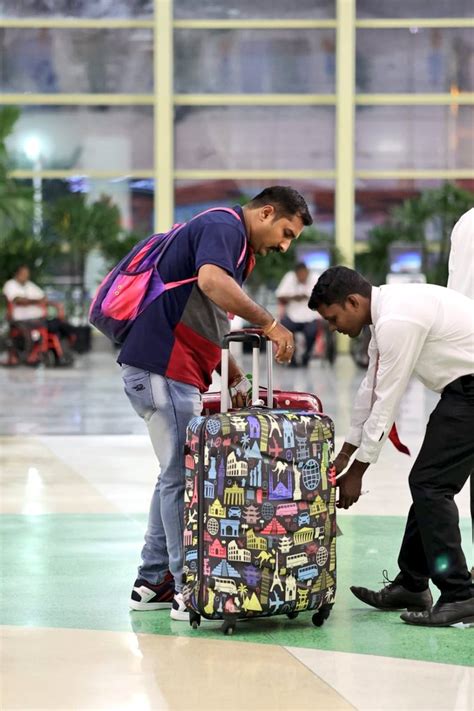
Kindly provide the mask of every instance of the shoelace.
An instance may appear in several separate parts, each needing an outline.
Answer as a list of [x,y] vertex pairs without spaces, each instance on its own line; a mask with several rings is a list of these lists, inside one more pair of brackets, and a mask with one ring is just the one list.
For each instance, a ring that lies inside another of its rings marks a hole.
[[383,580],[379,582],[383,585],[385,589],[394,583],[394,581],[389,578],[388,574],[388,570],[384,569],[382,572],[383,576]]

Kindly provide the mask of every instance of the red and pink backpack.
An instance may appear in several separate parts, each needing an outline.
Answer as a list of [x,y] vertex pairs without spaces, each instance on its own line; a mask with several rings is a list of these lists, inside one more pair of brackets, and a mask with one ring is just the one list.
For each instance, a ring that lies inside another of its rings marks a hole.
[[[179,281],[164,283],[159,272],[159,264],[171,242],[187,223],[174,225],[170,232],[150,236],[136,245],[109,273],[100,285],[90,307],[89,322],[115,343],[119,344],[123,343],[137,317],[156,299],[165,291],[197,280],[197,276]],[[231,208],[217,207],[196,215],[193,219],[209,212],[218,211],[228,212],[241,221],[239,214]],[[247,246],[246,241],[237,266],[246,258]]]

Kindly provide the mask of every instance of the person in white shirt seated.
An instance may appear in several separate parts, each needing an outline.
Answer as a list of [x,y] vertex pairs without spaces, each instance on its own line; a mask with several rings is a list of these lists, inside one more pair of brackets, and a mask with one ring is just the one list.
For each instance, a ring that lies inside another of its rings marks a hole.
[[[73,327],[61,318],[48,318],[47,313],[48,301],[42,289],[30,280],[30,268],[26,265],[21,265],[16,270],[13,278],[7,281],[3,287],[3,293],[9,304],[9,315],[12,325],[16,327],[21,335],[21,349],[27,357],[32,347],[32,334],[37,329],[46,327],[49,333],[55,333],[62,338],[69,339],[73,338],[74,331]],[[57,308],[58,304],[51,304]]]
[[[339,486],[339,507],[347,509],[359,500],[364,473],[370,464],[375,463],[394,422],[401,399],[411,377],[416,376],[426,386],[442,396],[430,417],[421,449],[410,473],[409,482],[413,503],[410,509],[398,561],[400,571],[395,580],[378,592],[360,587],[350,587],[354,595],[365,603],[382,610],[407,609],[401,616],[406,623],[428,626],[447,626],[462,622],[474,622],[474,587],[461,545],[458,510],[453,498],[462,489],[474,466],[474,311],[471,299],[444,287],[427,284],[388,285],[373,287],[356,271],[343,267],[334,267],[323,273],[313,289],[308,307],[318,310],[332,329],[356,338],[364,325],[370,326],[372,337],[369,347],[369,368],[355,399],[349,433],[334,462]],[[430,578],[440,591],[440,598],[434,606],[428,585]]]
[[[315,345],[315,341],[318,325],[318,319],[317,314],[309,309],[307,304],[312,291],[313,281],[310,277],[310,272],[305,263],[298,263],[294,269],[286,274],[281,281],[276,291],[276,295],[280,304],[285,307],[285,313],[280,322],[293,333],[303,332],[306,346],[302,360],[302,364],[305,368],[308,364]],[[295,355],[289,365],[296,366]]]
[[46,315],[46,300],[45,295],[41,288],[30,280],[30,272],[29,267],[25,265],[21,265],[16,270],[13,278],[7,281],[3,288],[3,292],[7,300],[11,305],[11,318],[14,323],[30,324],[28,325],[43,323]]

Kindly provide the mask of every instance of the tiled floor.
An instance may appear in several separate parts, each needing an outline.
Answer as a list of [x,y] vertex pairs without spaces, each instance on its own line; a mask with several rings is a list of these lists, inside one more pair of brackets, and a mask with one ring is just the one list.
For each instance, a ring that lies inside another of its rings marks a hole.
[[[135,571],[157,467],[143,427],[125,400],[112,351],[103,350],[82,358],[73,370],[0,370],[0,390],[4,404],[0,412],[2,565],[1,619],[3,626],[1,709],[227,709],[375,709],[472,710],[473,700],[473,629],[422,629],[402,624],[397,613],[381,613],[361,605],[347,589],[352,582],[377,587],[384,567],[394,574],[396,557],[409,501],[407,476],[411,460],[386,445],[380,460],[365,476],[364,488],[369,491],[350,512],[342,512],[338,520],[343,534],[338,540],[338,597],[332,616],[323,628],[312,627],[309,614],[292,621],[280,618],[241,623],[235,638],[223,638],[216,623],[206,623],[195,633],[186,623],[171,622],[167,612],[128,613],[127,600]],[[347,425],[351,400],[362,375],[347,357],[339,359],[334,370],[316,361],[306,370],[275,369],[276,386],[315,390],[323,398],[326,411],[334,417],[339,438]],[[428,414],[437,398],[413,382],[403,403],[399,419],[401,435],[416,455]],[[465,489],[459,499],[465,553],[472,564],[468,495]]]

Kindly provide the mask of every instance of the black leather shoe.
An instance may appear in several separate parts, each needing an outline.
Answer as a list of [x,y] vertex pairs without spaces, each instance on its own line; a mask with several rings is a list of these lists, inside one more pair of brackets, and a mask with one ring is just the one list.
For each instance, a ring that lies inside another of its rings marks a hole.
[[429,610],[433,604],[433,600],[429,588],[421,592],[411,592],[398,583],[389,581],[387,575],[387,571],[383,571],[385,580],[388,581],[380,591],[375,591],[362,587],[351,586],[352,593],[360,600],[366,604],[381,610],[392,611],[402,609],[407,609],[411,611],[420,611]]
[[404,622],[415,625],[437,627],[446,627],[457,623],[474,624],[474,597],[470,599],[450,602],[444,602],[439,601],[429,610],[415,612],[409,611],[402,613],[401,618]]

